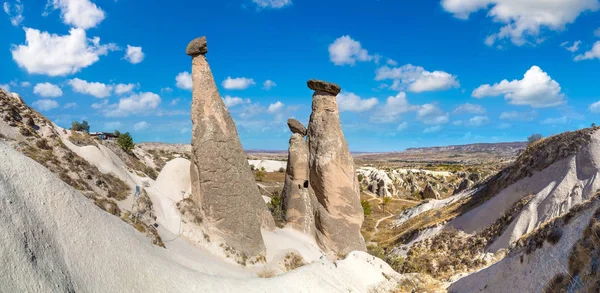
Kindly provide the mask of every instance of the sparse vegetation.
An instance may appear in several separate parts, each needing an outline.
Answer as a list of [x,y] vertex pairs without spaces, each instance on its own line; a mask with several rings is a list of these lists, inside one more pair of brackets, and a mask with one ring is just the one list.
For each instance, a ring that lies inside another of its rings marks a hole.
[[89,133],[90,127],[87,121],[85,120],[84,120],[80,123],[77,121],[73,121],[71,125],[71,130],[76,131],[84,132]]
[[303,258],[298,254],[294,252],[290,252],[285,256],[284,263],[286,270],[286,271],[290,271],[305,265],[306,264]]
[[72,143],[78,146],[88,146],[90,145],[97,146],[97,144],[96,140],[91,137],[87,132],[82,132],[72,131],[70,136],[68,138]]
[[285,171],[285,168],[281,167],[282,168],[279,168],[278,172],[281,173],[285,173],[286,169]]
[[534,135],[529,136],[527,140],[528,140],[529,145],[531,145],[536,142],[544,138],[543,137],[541,134],[532,134]]
[[285,212],[282,207],[282,196],[281,192],[277,191],[271,194],[271,200],[267,205],[268,208],[272,215],[276,225],[281,228],[285,225]]
[[266,173],[264,167],[259,170],[255,170],[254,172],[255,180],[261,182],[265,179]]
[[134,149],[135,145],[131,136],[127,131],[126,133],[122,134],[121,133],[117,139],[116,144],[124,151],[129,154]]
[[257,276],[260,278],[271,278],[276,276],[276,271],[272,269],[265,267],[262,270],[257,273]]
[[363,209],[364,215],[367,216],[371,215],[371,206],[368,200],[362,200],[361,203],[361,205]]

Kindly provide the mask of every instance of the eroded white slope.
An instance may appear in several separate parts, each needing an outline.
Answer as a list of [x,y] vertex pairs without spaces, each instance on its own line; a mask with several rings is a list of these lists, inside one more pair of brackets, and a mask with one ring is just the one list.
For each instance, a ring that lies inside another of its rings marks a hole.
[[[328,261],[316,262],[272,279],[229,277],[205,273],[220,264],[210,261],[206,263],[196,260],[193,265],[182,260],[182,256],[168,250],[152,245],[147,238],[119,219],[99,209],[78,192],[58,179],[55,175],[34,161],[22,155],[5,144],[0,142],[0,229],[0,262],[0,283],[4,292],[52,292],[56,291],[95,292],[366,292],[369,287],[386,280],[382,273],[394,274],[392,270],[382,261],[360,252],[354,252],[336,265]],[[204,273],[193,268],[202,266]]]
[[574,206],[590,198],[600,187],[600,181],[598,177],[600,173],[600,130],[592,134],[590,143],[586,145],[575,155],[558,161],[541,171],[520,180],[504,189],[480,206],[452,220],[448,226],[470,233],[478,232],[488,227],[504,214],[518,200],[531,194],[535,195],[530,202],[516,217],[500,237],[488,248],[492,253],[503,248],[508,248],[510,244],[517,240],[523,235],[532,231],[548,220],[564,214]]

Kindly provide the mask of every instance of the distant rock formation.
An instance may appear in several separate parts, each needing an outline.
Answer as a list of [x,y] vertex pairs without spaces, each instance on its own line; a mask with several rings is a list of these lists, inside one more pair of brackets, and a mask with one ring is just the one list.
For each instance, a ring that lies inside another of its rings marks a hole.
[[474,185],[474,182],[466,178],[464,178],[456,189],[455,188],[454,194],[457,194],[466,190],[470,188]]
[[309,154],[308,145],[304,137],[306,133],[306,129],[301,123],[294,119],[288,119],[288,125],[293,133],[289,141],[289,147],[288,160],[282,197],[283,199],[282,203],[286,218],[286,222],[296,229],[308,234],[314,234],[315,227],[314,225],[313,206],[316,201],[310,189],[308,178],[309,178],[308,164]]
[[193,102],[191,115],[193,124],[191,177],[192,183],[192,200],[202,208],[205,220],[203,224],[212,232],[223,238],[227,245],[248,256],[256,256],[265,252],[265,247],[261,233],[261,225],[274,226],[272,217],[265,216],[268,212],[258,189],[238,136],[234,122],[218,91],[208,63],[204,55],[207,51],[206,37],[202,37],[191,41],[185,52],[192,57]]
[[423,191],[423,198],[426,199],[441,199],[440,194],[434,189],[430,183],[428,183]]
[[355,250],[366,250],[364,240],[360,232],[364,216],[360,200],[359,186],[353,161],[348,146],[341,128],[336,96],[341,90],[339,86],[331,83],[316,80],[312,80],[308,82],[308,87],[314,90],[312,108],[308,130],[310,186],[314,191],[318,202],[317,206],[315,222],[317,230],[317,240],[324,250],[343,255]]

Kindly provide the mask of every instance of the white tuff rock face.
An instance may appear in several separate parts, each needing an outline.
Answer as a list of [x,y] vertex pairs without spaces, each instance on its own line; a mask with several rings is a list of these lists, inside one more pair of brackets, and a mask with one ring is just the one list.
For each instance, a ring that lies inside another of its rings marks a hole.
[[[388,175],[384,170],[380,170],[372,167],[362,167],[357,170],[357,173],[363,176],[363,182],[359,182],[367,185],[367,189],[371,192],[375,194],[380,197],[394,197],[398,195],[394,184],[395,182]],[[394,176],[394,179],[396,179],[396,183],[401,185],[404,181],[401,178]],[[393,176],[393,172],[391,175]]]

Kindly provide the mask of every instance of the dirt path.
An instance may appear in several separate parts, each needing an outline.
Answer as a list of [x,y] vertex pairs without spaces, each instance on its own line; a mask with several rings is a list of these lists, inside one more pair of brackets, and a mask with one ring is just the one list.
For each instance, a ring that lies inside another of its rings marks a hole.
[[384,217],[378,220],[375,225],[374,230],[375,233],[378,233],[378,227],[381,222],[387,219],[394,217],[395,215],[388,211],[388,212],[390,215],[386,217]]

